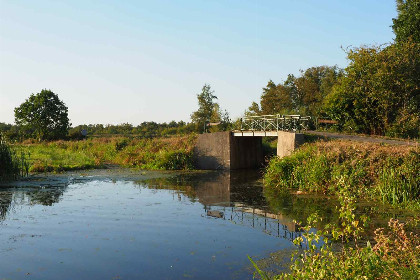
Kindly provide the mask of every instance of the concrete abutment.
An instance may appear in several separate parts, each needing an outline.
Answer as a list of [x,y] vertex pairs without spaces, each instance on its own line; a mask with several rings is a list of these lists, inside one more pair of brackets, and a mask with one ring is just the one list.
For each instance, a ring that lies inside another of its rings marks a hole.
[[[194,151],[197,168],[202,169],[215,170],[222,169],[224,170],[237,169],[258,168],[262,166],[264,160],[263,156],[262,141],[262,136],[236,136],[231,132],[218,132],[214,133],[208,133],[199,135]],[[281,157],[289,155],[299,146],[304,143],[304,135],[301,134],[279,131],[278,136],[277,155]]]

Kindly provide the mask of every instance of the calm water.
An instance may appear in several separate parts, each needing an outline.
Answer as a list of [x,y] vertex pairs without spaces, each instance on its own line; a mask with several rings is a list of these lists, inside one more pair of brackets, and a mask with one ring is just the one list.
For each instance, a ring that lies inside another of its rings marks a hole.
[[252,271],[247,255],[252,256],[256,259],[265,258],[275,251],[292,247],[291,239],[297,234],[290,218],[269,214],[263,195],[258,173],[248,172],[244,173],[208,173],[170,176],[166,173],[163,178],[149,178],[131,173],[127,175],[115,174],[96,176],[82,176],[75,174],[69,177],[51,181],[44,178],[39,182],[23,183],[18,187],[0,189],[0,279],[189,279],[252,279]]
[[[0,279],[210,279],[252,279],[253,270],[247,257],[249,255],[263,267],[268,267],[273,271],[283,269],[273,265],[272,259],[289,260],[293,246],[291,240],[300,234],[293,220],[304,221],[309,214],[317,211],[327,223],[339,219],[335,209],[337,203],[324,197],[283,195],[276,193],[263,192],[260,174],[252,171],[225,173],[172,173],[146,172],[118,169],[109,171],[97,170],[82,174],[72,173],[36,178],[0,188]],[[390,215],[398,217],[399,213],[392,213],[386,209],[363,205],[359,207],[363,212],[376,217],[371,227],[383,226]]]

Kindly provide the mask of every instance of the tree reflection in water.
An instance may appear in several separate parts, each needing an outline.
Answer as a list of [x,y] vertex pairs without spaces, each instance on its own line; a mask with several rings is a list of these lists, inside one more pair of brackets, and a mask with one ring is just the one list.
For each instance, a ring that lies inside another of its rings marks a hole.
[[27,188],[1,189],[0,192],[0,221],[5,220],[8,213],[12,211],[13,212],[17,206],[24,205],[34,205],[38,204],[46,206],[51,206],[54,204],[59,202],[61,198],[67,187],[68,186],[47,186],[49,187]]

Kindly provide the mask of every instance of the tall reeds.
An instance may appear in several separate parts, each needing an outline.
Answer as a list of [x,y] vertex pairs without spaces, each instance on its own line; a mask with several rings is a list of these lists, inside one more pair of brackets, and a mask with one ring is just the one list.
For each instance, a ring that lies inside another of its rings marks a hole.
[[27,176],[29,171],[29,164],[26,159],[26,155],[22,150],[20,153],[15,150],[5,141],[0,134],[0,181],[11,180],[18,178],[20,176]]

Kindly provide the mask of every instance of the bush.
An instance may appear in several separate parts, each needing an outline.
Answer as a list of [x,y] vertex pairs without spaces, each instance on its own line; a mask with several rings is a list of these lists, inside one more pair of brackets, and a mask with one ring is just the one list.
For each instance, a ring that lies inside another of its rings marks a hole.
[[194,167],[193,160],[193,156],[192,152],[180,151],[171,151],[173,152],[168,152],[164,153],[164,154],[159,165],[162,169],[171,170],[184,170],[193,169]]

